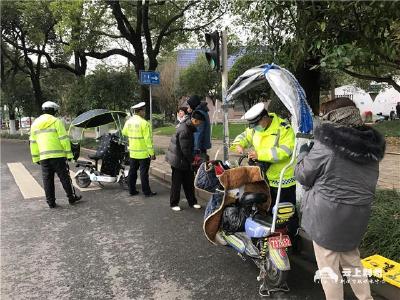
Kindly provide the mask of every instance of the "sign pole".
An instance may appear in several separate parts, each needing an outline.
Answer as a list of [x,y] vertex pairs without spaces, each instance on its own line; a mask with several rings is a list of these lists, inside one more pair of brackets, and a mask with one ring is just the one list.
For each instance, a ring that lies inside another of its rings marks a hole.
[[152,125],[153,127],[153,121],[152,123],[153,118],[152,113],[152,85],[159,85],[160,83],[160,73],[155,71],[148,71],[140,70],[139,74],[140,80],[141,81],[139,81],[141,85],[148,85],[149,87],[149,96],[150,116],[149,115],[151,127]]
[[228,114],[228,110],[229,106],[226,101],[227,93],[228,78],[227,57],[227,33],[225,29],[222,33],[222,72],[221,76],[222,82],[222,94],[223,106],[222,104],[224,114],[223,125],[223,133],[224,137],[223,141],[224,155],[224,161],[228,161],[229,157],[228,151],[229,149],[229,133]]
[[151,129],[153,128],[152,115],[152,89],[150,84],[149,86],[150,102],[150,121]]

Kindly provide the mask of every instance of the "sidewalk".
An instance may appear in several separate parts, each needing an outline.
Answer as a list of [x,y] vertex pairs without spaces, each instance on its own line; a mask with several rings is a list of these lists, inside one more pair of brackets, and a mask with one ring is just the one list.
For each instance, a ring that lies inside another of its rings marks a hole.
[[[397,145],[388,145],[384,159],[380,164],[380,172],[378,182],[378,188],[389,189],[395,189],[400,190],[400,147]],[[152,175],[171,183],[171,169],[169,164],[165,160],[165,155],[159,155],[156,161],[152,161],[150,172]],[[211,159],[223,159],[223,144],[221,140],[212,140],[212,148],[209,153]],[[168,148],[171,137],[169,136],[153,136],[154,145],[166,151]],[[203,201],[208,201],[209,194],[204,193],[200,193],[198,198],[205,197]]]

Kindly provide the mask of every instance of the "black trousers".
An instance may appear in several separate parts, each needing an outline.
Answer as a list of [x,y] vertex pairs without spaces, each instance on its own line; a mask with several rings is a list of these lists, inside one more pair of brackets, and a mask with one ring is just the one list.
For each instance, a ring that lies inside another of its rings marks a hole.
[[54,175],[56,172],[69,199],[73,197],[73,189],[71,183],[71,179],[68,170],[67,165],[66,158],[51,158],[49,159],[41,160],[40,163],[42,170],[42,174],[45,193],[48,204],[55,204],[55,194]]
[[[296,206],[296,187],[295,185],[290,187],[284,188],[282,188],[281,191],[280,203],[285,202],[289,202],[295,205],[295,214],[289,219],[288,228],[289,233],[292,239],[296,234],[299,226],[299,219]],[[272,200],[271,208],[275,205],[278,189],[277,187],[270,187],[270,189]]]
[[194,172],[191,170],[183,170],[172,167],[172,180],[171,184],[170,203],[170,207],[178,206],[180,198],[181,185],[183,186],[184,192],[190,207],[198,203],[195,197],[194,182]]
[[151,190],[149,184],[149,174],[150,162],[151,162],[150,158],[142,159],[138,159],[130,158],[130,168],[128,176],[129,190],[129,191],[132,195],[136,190],[137,173],[140,168],[140,175],[142,190],[145,195],[151,194]]

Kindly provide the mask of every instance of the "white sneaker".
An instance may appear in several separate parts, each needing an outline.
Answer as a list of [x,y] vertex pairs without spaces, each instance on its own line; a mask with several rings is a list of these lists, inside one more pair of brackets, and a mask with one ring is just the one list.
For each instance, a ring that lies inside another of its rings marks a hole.
[[195,204],[194,203],[193,208],[197,209],[201,209],[201,205],[197,204]]
[[175,206],[170,208],[174,211],[181,211],[181,208],[179,206]]

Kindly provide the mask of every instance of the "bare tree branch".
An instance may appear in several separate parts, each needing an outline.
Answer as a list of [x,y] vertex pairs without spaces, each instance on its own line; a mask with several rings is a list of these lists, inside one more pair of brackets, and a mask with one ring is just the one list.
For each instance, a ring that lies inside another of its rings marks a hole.
[[133,44],[134,44],[134,39],[133,41],[132,37],[136,37],[137,34],[126,17],[123,13],[119,1],[113,1],[111,0],[106,2],[111,6],[112,12],[117,22],[117,27],[120,32],[122,35],[124,37]]
[[367,80],[379,82],[383,82],[387,83],[392,86],[399,92],[400,92],[400,85],[396,83],[396,81],[390,76],[385,77],[373,76],[375,75],[360,74],[350,70],[346,69],[341,69],[342,71],[351,76],[357,78],[365,80]]
[[125,50],[117,48],[113,49],[111,49],[105,52],[99,52],[93,51],[85,52],[85,55],[91,57],[98,59],[103,59],[109,57],[113,55],[120,55],[125,57],[132,61],[135,61],[136,57],[135,55]]
[[17,43],[14,42],[7,38],[6,36],[2,35],[2,39],[4,40],[11,45],[20,50],[24,51],[24,48],[27,52],[45,56],[49,65],[50,68],[56,69],[61,68],[65,69],[70,72],[74,73],[76,75],[84,75],[77,70],[66,64],[53,62],[53,61],[49,53],[45,52],[45,51],[27,47],[25,48]]

